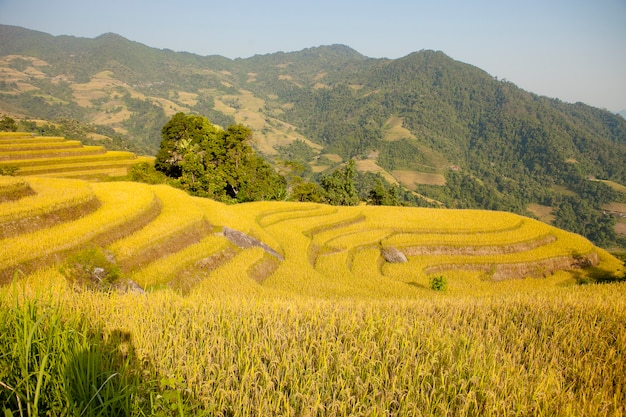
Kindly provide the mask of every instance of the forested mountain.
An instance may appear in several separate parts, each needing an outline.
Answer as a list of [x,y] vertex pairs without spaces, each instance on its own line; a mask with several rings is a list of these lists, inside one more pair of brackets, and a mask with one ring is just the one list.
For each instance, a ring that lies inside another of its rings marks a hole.
[[385,180],[383,187],[414,204],[485,208],[529,214],[529,207],[555,216],[554,224],[587,235],[602,245],[615,242],[614,219],[599,211],[611,203],[625,202],[624,194],[618,191],[626,182],[626,120],[618,115],[580,103],[571,104],[530,93],[504,80],[497,80],[479,68],[456,61],[439,51],[420,51],[396,60],[368,58],[344,45],[321,46],[290,53],[281,52],[238,60],[155,49],[110,33],[91,39],[49,35],[17,27],[0,26],[0,112],[20,120],[44,119],[35,129],[51,133],[56,128],[88,140],[109,140],[108,145],[155,155],[161,139],[160,128],[177,112],[196,113],[221,126],[239,122],[253,129],[256,149],[277,166],[291,160],[289,175],[311,181],[354,158],[363,183],[372,184],[375,172]]

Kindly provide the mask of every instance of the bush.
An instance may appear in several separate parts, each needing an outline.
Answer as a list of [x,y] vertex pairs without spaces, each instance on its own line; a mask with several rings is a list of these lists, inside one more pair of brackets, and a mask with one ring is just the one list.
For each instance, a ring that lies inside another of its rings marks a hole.
[[79,289],[99,290],[106,291],[110,290],[115,281],[121,276],[121,270],[116,264],[113,255],[104,251],[98,247],[90,247],[82,250],[68,257],[59,270],[65,277],[71,285]]
[[13,176],[15,176],[19,168],[14,166],[1,166],[0,164],[0,175]]
[[445,277],[443,276],[439,276],[431,278],[430,283],[430,288],[436,291],[445,291],[447,287],[447,281]]
[[166,176],[162,173],[158,171],[150,164],[146,162],[142,162],[132,166],[129,171],[128,179],[132,181],[150,184],[162,184],[167,182]]

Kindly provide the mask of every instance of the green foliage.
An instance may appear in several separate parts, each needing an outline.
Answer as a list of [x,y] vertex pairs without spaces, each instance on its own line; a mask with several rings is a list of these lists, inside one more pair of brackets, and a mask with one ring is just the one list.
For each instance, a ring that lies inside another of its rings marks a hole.
[[316,154],[314,150],[310,146],[300,139],[298,139],[288,145],[279,147],[278,150],[279,154],[283,159],[302,163],[306,163],[312,160],[312,159]]
[[400,205],[398,197],[398,192],[396,187],[386,187],[382,180],[379,179],[373,189],[370,191],[368,201],[367,199],[368,204],[373,205],[378,205],[395,206]]
[[115,262],[113,255],[98,247],[90,247],[81,250],[68,257],[60,268],[60,272],[64,275],[69,284],[78,289],[108,291],[121,275],[121,271]]
[[6,166],[0,165],[0,175],[13,176],[15,176],[20,167],[15,166]]
[[615,243],[617,240],[615,229],[616,220],[612,216],[606,215],[590,206],[587,201],[574,197],[570,197],[564,196],[557,206],[555,226],[583,235],[599,246],[608,246]]
[[145,183],[150,184],[159,184],[166,183],[167,177],[163,173],[156,170],[153,165],[147,162],[142,162],[132,166],[129,171],[128,180],[132,181]]
[[325,192],[325,196],[326,202],[332,205],[338,205],[353,206],[358,205],[360,201],[354,181],[356,176],[355,160],[349,160],[344,168],[336,169],[332,174],[328,175],[322,176],[320,180],[321,185]]
[[58,305],[45,305],[36,301],[25,301],[12,307],[0,302],[0,409],[5,415],[22,416],[130,416],[136,392],[134,387],[139,385],[137,380],[133,380],[130,370],[132,350],[124,357],[120,356],[119,346],[122,342],[112,334],[104,344],[101,333],[92,331],[87,322],[75,316],[65,314]]
[[6,115],[4,115],[0,120],[0,131],[10,132],[14,132],[18,130],[17,124],[14,119]]
[[325,200],[325,194],[324,190],[318,183],[312,182],[299,181],[294,185],[292,187],[290,198],[291,201],[308,202],[323,203]]
[[377,161],[379,165],[389,171],[400,169],[414,169],[419,166],[429,165],[429,160],[419,149],[414,141],[407,139],[401,139],[401,140],[389,142],[383,142],[380,146],[380,152]]
[[447,286],[447,279],[443,276],[437,276],[430,279],[430,288],[436,291],[440,291],[442,292],[446,290]]
[[194,195],[212,198],[226,202],[241,202],[263,200],[274,200],[283,198],[286,191],[286,183],[283,177],[278,174],[259,156],[253,150],[249,144],[253,131],[242,125],[233,125],[225,130],[218,129],[202,116],[188,115],[177,112],[162,129],[162,141],[155,163],[155,169],[176,180],[179,186]]
[[134,140],[145,149],[152,149],[157,145],[159,133],[162,127],[167,120],[165,112],[161,106],[155,104],[149,100],[143,100],[131,97],[128,93],[124,95],[123,100],[127,107],[132,113],[131,117],[123,123],[129,134],[136,139]]

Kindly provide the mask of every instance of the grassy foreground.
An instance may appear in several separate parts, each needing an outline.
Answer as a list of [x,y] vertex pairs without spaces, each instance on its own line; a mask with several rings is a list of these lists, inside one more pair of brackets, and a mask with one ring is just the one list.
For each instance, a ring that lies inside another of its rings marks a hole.
[[35,295],[23,283],[5,289],[0,304],[0,404],[17,416],[21,407],[25,415],[57,415],[380,416],[478,415],[483,416],[624,416],[626,400],[626,283],[566,287],[479,297],[453,297],[436,294],[430,297],[381,301],[358,299],[327,300],[301,297],[262,297],[234,292],[212,301],[199,294],[184,297],[168,290],[142,295],[76,293],[53,281],[47,290],[41,282]]

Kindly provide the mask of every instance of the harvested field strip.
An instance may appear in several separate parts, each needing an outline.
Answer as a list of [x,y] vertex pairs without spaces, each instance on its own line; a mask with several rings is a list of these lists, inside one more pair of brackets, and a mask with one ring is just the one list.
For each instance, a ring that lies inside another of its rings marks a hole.
[[132,273],[130,277],[132,279],[144,288],[151,288],[163,286],[171,283],[174,288],[183,288],[185,284],[182,279],[176,279],[179,272],[197,263],[201,264],[197,267],[201,269],[205,267],[210,271],[212,266],[216,267],[220,264],[219,260],[215,260],[217,265],[209,264],[203,265],[202,261],[226,250],[233,247],[223,236],[211,235],[206,237],[199,242],[189,246],[179,251],[155,260],[149,264]]
[[0,224],[0,239],[3,239],[51,227],[57,224],[78,219],[92,213],[100,207],[100,202],[95,198],[84,202],[61,208],[56,209],[37,216],[20,218],[19,220],[8,221]]
[[97,211],[78,220],[57,225],[46,229],[24,234],[8,239],[0,240],[0,246],[4,249],[0,255],[0,263],[4,268],[0,273],[0,282],[8,282],[16,269],[28,272],[58,260],[70,250],[90,243],[104,245],[134,231],[136,227],[141,227],[155,216],[160,209],[159,201],[149,187],[133,183],[115,183],[99,184],[90,184],[102,206]]
[[[204,211],[198,206],[191,204],[184,191],[161,185],[151,187],[155,194],[162,203],[162,209],[158,216],[143,228],[121,240],[115,242],[108,247],[116,256],[119,261],[126,263],[136,257],[141,256],[140,253],[154,247],[168,246],[173,244],[172,240],[189,234],[190,229],[197,228],[198,232],[206,233],[210,232],[210,227],[204,217]],[[184,217],[180,214],[184,212]]]
[[18,200],[25,197],[32,195],[34,192],[26,181],[10,176],[4,176],[0,175],[0,203],[3,203]]
[[194,287],[204,280],[211,272],[229,261],[236,256],[239,251],[236,247],[230,245],[221,250],[203,258],[189,266],[177,272],[175,276],[167,283],[167,287],[174,290],[182,295],[188,295]]
[[409,263],[415,262],[417,263],[434,265],[443,261],[447,263],[500,263],[523,262],[531,262],[536,260],[550,258],[558,256],[572,256],[576,254],[586,254],[594,249],[590,244],[587,248],[580,244],[574,247],[562,244],[557,240],[548,244],[539,246],[528,250],[518,252],[496,253],[498,252],[480,255],[466,254],[453,255],[444,253],[429,255],[408,256]]
[[80,156],[95,155],[101,155],[107,152],[102,146],[80,146],[82,147],[62,148],[51,148],[40,150],[4,151],[0,152],[0,161],[14,161],[40,159]]
[[10,143],[6,143],[0,139],[0,153],[14,151],[24,151],[47,150],[53,150],[73,148],[82,148],[83,146],[81,142],[76,140],[72,140],[48,142],[35,142],[15,143],[17,142]]
[[19,167],[17,168],[25,167],[62,164],[86,162],[94,161],[128,159],[135,159],[137,158],[135,154],[131,152],[121,151],[110,151],[103,154],[91,155],[87,155],[79,156],[81,155],[63,157],[45,158],[5,161],[1,164],[8,167]]
[[308,219],[315,216],[322,216],[332,214],[336,211],[330,206],[301,204],[300,202],[301,206],[290,208],[292,207],[285,208],[282,210],[272,211],[267,213],[263,213],[257,217],[257,223],[262,227],[267,227],[287,221],[304,218]]
[[[548,265],[554,267],[546,273],[551,273],[561,269],[569,269],[574,266],[578,257],[583,257],[594,260],[598,259],[596,253],[592,252],[581,254],[573,254],[560,248],[554,248],[551,253],[532,250],[525,252],[513,254],[476,257],[476,256],[452,256],[441,255],[422,257],[410,257],[408,263],[387,264],[383,265],[383,275],[404,280],[422,274],[433,274],[448,270],[457,270],[480,271],[489,272],[492,276],[496,271],[500,271],[498,279],[513,278],[521,278],[527,275],[515,275],[514,271],[521,273],[525,271],[535,271],[540,267],[545,269]],[[527,276],[536,276],[536,273],[530,274]]]
[[280,263],[275,257],[266,255],[264,257],[249,267],[247,272],[248,276],[257,282],[262,283],[277,270],[280,265]]
[[502,254],[517,253],[530,250],[535,249],[553,242],[557,239],[555,235],[548,235],[528,241],[511,244],[501,245],[477,245],[457,246],[447,245],[443,246],[439,245],[417,246],[403,247],[402,251],[406,256],[429,255],[456,255],[481,256],[497,254]]
[[[581,258],[575,258],[571,256],[558,256],[539,260],[531,262],[518,262],[483,264],[445,264],[435,265],[425,268],[424,272],[429,275],[436,274],[452,270],[462,270],[481,271],[488,274],[492,280],[499,281],[511,279],[517,279],[529,277],[538,278],[545,277],[552,274],[556,271],[577,268]],[[599,261],[598,255],[594,253],[590,253],[584,257],[592,265],[596,265]]]

